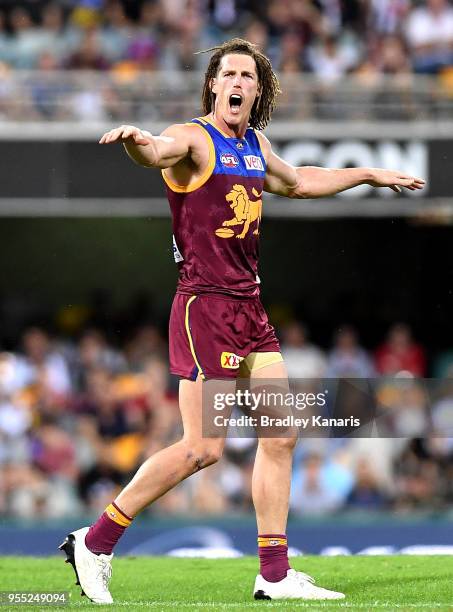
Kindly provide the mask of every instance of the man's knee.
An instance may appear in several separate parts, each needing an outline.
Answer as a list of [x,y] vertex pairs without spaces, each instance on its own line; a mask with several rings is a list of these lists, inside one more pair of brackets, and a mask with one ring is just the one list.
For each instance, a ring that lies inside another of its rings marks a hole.
[[186,440],[186,459],[192,471],[196,472],[217,462],[222,457],[224,443],[223,440],[219,441],[215,440],[204,440],[194,443]]
[[260,448],[265,452],[269,454],[274,454],[279,455],[286,452],[292,452],[294,449],[298,440],[297,433],[293,432],[288,432],[288,434],[284,436],[271,438],[260,438],[259,443]]

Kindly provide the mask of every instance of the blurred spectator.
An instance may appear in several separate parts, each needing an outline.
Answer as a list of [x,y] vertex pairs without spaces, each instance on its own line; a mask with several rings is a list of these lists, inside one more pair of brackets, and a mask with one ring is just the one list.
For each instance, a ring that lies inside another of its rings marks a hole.
[[406,444],[406,439],[386,437],[386,433],[381,433],[378,422],[378,431],[374,432],[370,438],[355,438],[350,440],[348,446],[348,450],[351,456],[351,462],[355,470],[363,457],[366,457],[373,469],[380,489],[385,492],[386,497],[390,499],[395,495],[396,491],[395,474],[394,469],[396,458],[399,456]]
[[423,5],[416,9],[408,17],[405,30],[408,43],[412,51],[414,68],[415,72],[431,74],[436,73],[443,67],[452,63],[453,28],[453,11],[448,0],[426,0]]
[[129,43],[127,51],[127,58],[132,61],[138,70],[156,70],[158,67],[158,62],[160,50],[156,42],[145,33],[136,35],[134,39]]
[[121,404],[117,402],[114,393],[111,374],[107,370],[100,368],[93,368],[88,373],[86,383],[86,390],[80,397],[76,405],[77,413],[92,415],[96,417],[98,434],[102,437],[111,439],[123,435],[129,431],[126,415]]
[[[443,461],[434,454],[428,444],[423,439],[412,439],[395,463],[395,470],[398,492],[398,496],[396,500],[396,508],[400,511],[408,511],[416,509],[439,509],[444,505],[442,500],[447,484],[442,475],[441,466]],[[444,469],[443,474],[447,474]]]
[[380,34],[388,35],[389,34],[397,34],[401,29],[402,25],[410,10],[411,6],[410,0],[371,0],[371,5],[369,15],[369,26],[371,31]]
[[50,480],[38,469],[28,464],[10,464],[4,468],[4,487],[6,499],[6,511],[10,516],[35,520],[39,518],[57,518],[76,514],[79,509],[78,501],[71,489],[64,482],[57,480]]
[[372,362],[367,353],[358,343],[356,331],[351,326],[344,326],[338,330],[335,339],[335,345],[328,357],[327,371],[326,376],[332,378],[340,377],[359,378],[370,378],[374,376],[375,372]]
[[29,82],[30,86],[30,94],[32,98],[34,107],[41,119],[52,120],[61,120],[65,118],[65,106],[58,103],[69,93],[69,89],[58,72],[59,65],[57,56],[50,51],[42,51],[37,60],[36,68],[40,71],[39,76],[32,76]]
[[270,37],[275,41],[287,31],[291,27],[293,26],[293,17],[289,2],[281,2],[277,0],[270,0],[267,5],[266,20],[267,25]]
[[138,25],[137,23],[138,30],[151,36],[156,37],[160,34],[163,28],[162,23],[162,8],[157,0],[145,0],[142,4],[139,10]]
[[23,343],[24,355],[21,367],[24,386],[37,382],[41,374],[47,388],[56,395],[67,395],[71,390],[71,385],[70,376],[67,364],[62,356],[54,348],[48,335],[43,329],[36,327],[26,329],[22,339]]
[[[428,409],[429,399],[423,385],[418,381],[411,379],[399,378],[384,381],[378,388],[377,397],[382,413],[382,418],[380,419],[380,435],[386,435],[405,438],[428,435],[430,428]],[[387,432],[383,429],[386,425],[382,421],[386,421],[388,428]]]
[[77,412],[94,418],[96,425],[91,437],[92,444],[98,459],[102,458],[102,463],[114,470],[126,476],[136,468],[144,446],[144,434],[146,426],[146,414],[131,410],[127,410],[125,403],[118,395],[112,376],[106,371],[101,369],[92,369],[87,378],[87,391],[80,399],[75,406]]
[[325,375],[327,363],[324,353],[319,348],[312,344],[308,343],[307,334],[307,329],[300,323],[294,322],[285,326],[282,330],[282,351],[289,377],[294,379],[301,378],[321,378]]
[[267,50],[268,40],[268,31],[266,26],[264,22],[260,20],[256,19],[252,19],[248,24],[244,32],[244,38],[254,44],[262,51]]
[[48,476],[61,476],[70,481],[75,479],[78,474],[74,444],[70,436],[53,422],[44,422],[36,432],[32,444],[32,457],[35,464],[42,472]]
[[133,370],[141,370],[148,359],[154,356],[159,356],[166,355],[166,345],[157,327],[150,325],[144,325],[138,329],[132,339],[125,348],[128,360]]
[[71,41],[69,32],[65,28],[63,8],[57,3],[50,3],[45,5],[42,11],[40,28],[41,34],[41,44],[40,53],[44,53],[51,54],[55,59],[56,64],[61,66],[69,53],[75,41]]
[[438,398],[432,406],[431,415],[431,419],[434,435],[440,436],[447,440],[448,445],[453,452],[453,378],[449,378],[444,381],[441,381]]
[[362,457],[356,468],[356,472],[355,476],[356,482],[346,499],[346,507],[350,509],[363,510],[382,510],[387,504],[387,500],[385,495],[377,480],[375,471],[366,457]]
[[70,15],[69,22],[74,29],[87,30],[96,28],[101,22],[101,12],[103,0],[89,0],[85,1],[77,2]]
[[11,38],[7,30],[7,26],[6,15],[4,11],[0,9],[0,62],[8,63],[12,62],[12,53]]
[[125,57],[128,49],[133,32],[132,24],[126,15],[124,5],[118,0],[108,0],[103,10],[102,15],[104,19],[104,23],[100,33],[100,40],[99,45],[106,59],[109,63],[113,63]]
[[106,106],[102,91],[97,88],[95,89],[81,89],[72,95],[70,99],[70,111],[71,109],[73,119],[77,121],[100,122],[106,121],[108,117]]
[[343,15],[343,9],[341,0],[319,0],[319,5],[321,9],[322,21],[322,28],[324,32],[330,35],[336,35],[340,33],[342,27]]
[[290,24],[289,29],[295,28],[302,38],[304,44],[311,42],[314,37],[327,33],[326,25],[328,28],[329,22],[329,6],[332,6],[337,0],[324,0],[324,2],[319,3],[312,0],[289,0],[288,4],[290,12]]
[[387,337],[387,341],[378,348],[375,355],[376,368],[380,374],[389,375],[395,375],[401,372],[407,372],[415,376],[424,376],[426,373],[426,359],[424,349],[413,341],[410,328],[406,325],[401,323],[395,325],[390,329]]
[[411,68],[409,59],[403,40],[398,36],[390,35],[382,38],[378,53],[376,58],[377,62],[377,66],[382,73],[391,75],[402,74],[408,74]]
[[206,59],[199,55],[194,55],[199,49],[208,47],[209,45],[204,35],[205,15],[199,9],[197,3],[192,1],[187,3],[184,9],[179,16],[178,23],[174,27],[174,36],[168,39],[162,55],[162,62],[161,67],[165,70],[181,70],[183,71],[200,69],[202,61]]
[[158,357],[151,357],[144,364],[142,377],[145,382],[145,395],[140,398],[136,397],[135,402],[130,400],[127,406],[129,410],[133,409],[144,411],[149,415],[150,419],[147,424],[147,431],[149,435],[144,448],[144,454],[147,456],[167,446],[176,440],[182,437],[183,433],[181,419],[177,399],[174,394],[169,392],[169,375],[168,362]]
[[226,495],[226,491],[222,486],[220,479],[220,474],[226,467],[217,465],[211,467],[207,470],[202,470],[189,479],[184,482],[189,490],[190,508],[190,513],[219,514],[225,513],[228,509],[228,501]]
[[294,62],[297,66],[299,72],[304,70],[305,66],[305,52],[303,42],[298,33],[294,31],[288,31],[281,37],[278,54],[275,59],[275,63],[276,69],[281,70],[289,62]]
[[227,31],[231,28],[238,25],[240,17],[240,4],[239,0],[212,0],[209,4],[211,13],[210,18],[211,24],[217,29],[221,31]]
[[343,465],[333,462],[323,463],[322,457],[313,453],[306,457],[302,466],[295,468],[291,488],[290,508],[296,514],[323,514],[332,512],[340,508],[343,504],[346,496],[353,484],[353,477],[351,472]]
[[29,384],[29,369],[24,359],[12,353],[2,352],[4,353],[0,353],[0,396],[5,396],[13,394]]
[[324,82],[329,83],[337,81],[347,72],[351,65],[350,59],[343,53],[338,40],[331,36],[326,36],[321,39],[318,44],[310,49],[309,56],[309,64],[312,71]]
[[100,330],[94,329],[88,329],[82,336],[79,342],[76,361],[73,366],[73,374],[75,387],[80,390],[86,389],[86,379],[88,374],[91,370],[98,369],[105,370],[114,375],[126,371],[127,367],[126,361],[120,352],[115,350],[107,344],[105,337]]
[[33,22],[29,11],[23,7],[19,6],[12,9],[9,15],[9,21],[13,36],[11,43],[12,55],[12,63],[15,68],[28,69],[35,67],[36,63],[36,59],[42,49],[42,35],[41,31]]
[[140,70],[157,70],[159,67],[159,62],[161,58],[162,48],[160,41],[162,34],[162,10],[159,4],[154,0],[147,0],[142,5],[140,9],[138,22],[129,37],[126,55],[128,60],[132,61]]
[[86,31],[86,32],[80,45],[70,56],[67,62],[67,67],[71,69],[88,70],[106,70],[109,66],[109,62],[106,56],[103,54],[98,33],[96,30]]
[[396,35],[386,35],[376,42],[374,50],[372,54],[373,64],[372,68],[376,74],[388,76],[382,83],[382,87],[377,87],[373,102],[376,106],[376,117],[384,121],[408,120],[416,117],[417,110],[412,89],[413,83],[410,58],[406,47],[401,37]]
[[225,465],[221,464],[222,470],[220,476],[220,481],[227,497],[231,508],[244,511],[249,511],[253,507],[252,496],[253,459],[256,451],[256,438],[250,438],[228,437],[226,441],[224,453]]

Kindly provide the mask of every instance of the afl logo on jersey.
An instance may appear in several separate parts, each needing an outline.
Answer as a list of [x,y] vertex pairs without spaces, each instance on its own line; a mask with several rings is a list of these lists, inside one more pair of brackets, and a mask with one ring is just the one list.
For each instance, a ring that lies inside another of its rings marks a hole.
[[238,166],[239,165],[239,161],[237,157],[234,154],[230,153],[224,153],[220,155],[220,160],[223,165],[229,168],[233,168]]

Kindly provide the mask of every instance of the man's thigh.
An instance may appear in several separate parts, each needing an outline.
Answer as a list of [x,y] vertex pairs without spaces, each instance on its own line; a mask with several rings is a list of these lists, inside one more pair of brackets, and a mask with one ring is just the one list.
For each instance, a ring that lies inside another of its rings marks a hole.
[[[214,399],[216,395],[226,396],[235,393],[236,380],[214,380],[204,381],[200,376],[194,381],[183,379],[179,382],[179,404],[184,432],[184,438],[193,444],[197,444],[204,440],[224,442],[228,430],[224,427],[213,427],[213,420],[218,413],[214,408]],[[221,414],[228,419],[233,408],[225,405]]]

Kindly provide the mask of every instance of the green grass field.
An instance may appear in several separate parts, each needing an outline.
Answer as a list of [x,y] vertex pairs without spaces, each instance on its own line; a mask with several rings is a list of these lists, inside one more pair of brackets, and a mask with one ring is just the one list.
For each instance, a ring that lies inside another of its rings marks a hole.
[[314,576],[320,585],[345,592],[347,597],[337,603],[281,601],[276,602],[254,601],[251,596],[258,561],[251,557],[234,560],[175,559],[166,557],[126,558],[114,559],[111,591],[115,601],[113,606],[92,605],[85,597],[81,597],[79,587],[74,586],[75,579],[72,567],[64,564],[63,554],[60,558],[0,557],[0,591],[69,591],[71,595],[69,607],[16,605],[0,607],[9,610],[65,609],[74,608],[90,610],[102,608],[136,610],[147,608],[154,610],[197,610],[208,611],[229,610],[272,609],[349,610],[453,610],[452,557],[442,556],[331,557],[300,557],[292,560],[293,567]]

